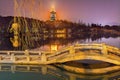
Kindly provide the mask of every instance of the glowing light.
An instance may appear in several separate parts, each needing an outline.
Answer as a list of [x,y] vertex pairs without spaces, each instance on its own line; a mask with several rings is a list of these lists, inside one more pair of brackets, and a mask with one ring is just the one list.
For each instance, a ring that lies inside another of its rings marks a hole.
[[10,38],[11,43],[12,41],[13,47],[19,47],[20,43],[19,42],[19,38],[18,34],[19,36],[19,31],[20,25],[17,23],[13,23],[11,28],[10,31],[11,32],[15,33],[14,34],[14,38]]
[[59,38],[66,38],[66,34],[57,34],[56,37]]
[[19,36],[14,36],[14,38],[10,38],[10,40],[12,43],[13,47],[19,47],[20,45],[19,41],[17,40],[19,40],[18,37]]
[[66,29],[59,29],[55,31],[57,32],[55,33],[66,33]]
[[57,51],[58,49],[58,45],[54,44],[49,47],[51,47],[51,51]]
[[51,11],[57,12],[55,10],[55,5],[52,5],[51,7]]
[[56,20],[56,13],[54,5],[52,5],[51,11],[50,14],[51,12],[50,17],[51,22],[52,21]]

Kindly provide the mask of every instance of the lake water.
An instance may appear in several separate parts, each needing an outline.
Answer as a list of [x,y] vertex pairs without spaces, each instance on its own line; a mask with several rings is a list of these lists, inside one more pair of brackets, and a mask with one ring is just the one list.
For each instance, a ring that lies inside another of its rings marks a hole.
[[101,38],[100,40],[92,41],[90,40],[85,42],[94,43],[105,43],[109,45],[114,46],[120,48],[120,37],[115,38],[109,37],[111,38]]
[[120,71],[117,71],[107,74],[92,75],[78,74],[68,71],[61,69],[52,65],[8,65],[2,64],[1,66],[0,64],[1,69],[0,70],[0,80],[24,80],[22,79],[27,80],[119,80],[120,78]]
[[[63,38],[63,40],[51,40],[50,43],[46,44],[45,44],[42,46],[34,49],[37,50],[44,50],[46,51],[49,50],[47,51],[51,50],[52,45],[54,47],[55,44],[58,48],[59,51],[60,49],[71,45],[73,45],[79,43],[79,44],[84,43],[82,44],[86,43],[84,44],[91,43],[104,43],[108,45],[114,46],[115,47],[120,48],[120,37],[115,38],[109,37],[111,38],[103,38],[95,40],[89,39],[82,40],[84,39],[82,39],[78,40],[80,39],[74,40],[66,40],[66,42]],[[44,42],[43,41],[43,43],[44,43]]]
[[[70,71],[64,69],[59,67],[57,67],[53,65],[32,65],[32,67],[29,65],[24,65],[20,66],[22,65],[16,67],[16,65],[10,65],[10,64],[6,66],[2,64],[0,64],[0,80],[23,80],[21,79],[28,80],[120,80],[120,70],[114,71],[109,73],[101,74],[95,75],[97,74],[88,75],[84,74],[80,74]],[[120,48],[120,37],[114,38],[111,37],[107,38],[103,38],[105,37],[98,39],[97,40],[87,39],[55,39],[41,40],[40,45],[39,47],[34,48],[34,50],[51,50],[53,46],[54,47],[53,50],[58,49],[60,49],[64,47],[78,43],[105,43],[109,45],[116,46],[114,47]],[[6,38],[0,37],[0,50],[14,50],[14,48],[12,46],[11,41],[10,43],[9,38]]]
[[72,37],[64,37],[64,35],[58,34],[56,35],[61,38],[51,37],[48,36],[50,35],[42,35],[38,38],[39,37],[33,37],[29,39],[29,38],[20,39],[21,41],[20,46],[17,48],[13,47],[13,43],[9,40],[11,39],[2,35],[4,34],[0,34],[0,50],[21,50],[23,47],[23,50],[27,49],[31,49],[44,50],[48,50],[48,51],[52,49],[53,46],[55,48],[56,46],[57,50],[58,50],[65,47],[76,44],[77,43],[81,44],[82,43],[104,43],[109,45],[114,46],[118,48],[120,48],[120,39],[119,35],[118,37],[106,37],[96,38],[98,37],[91,38],[83,37],[83,38],[80,36],[76,37],[70,36]]

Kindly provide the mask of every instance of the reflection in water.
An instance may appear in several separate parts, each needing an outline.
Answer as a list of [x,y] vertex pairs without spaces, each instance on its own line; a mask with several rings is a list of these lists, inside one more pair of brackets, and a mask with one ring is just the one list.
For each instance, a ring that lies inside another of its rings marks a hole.
[[109,37],[111,38],[103,38],[105,37],[101,38],[100,40],[94,40],[96,41],[89,40],[89,41],[87,40],[84,42],[89,43],[105,43],[116,47],[120,48],[120,37],[115,38]]
[[61,69],[51,65],[11,65],[4,64],[0,65],[0,80],[22,80],[20,79],[29,80],[109,80],[118,79],[120,75],[120,71],[115,72],[107,74],[93,75],[78,74],[69,72],[64,70],[61,67]]
[[[103,74],[112,72],[117,71],[119,71],[120,70],[120,66],[119,66],[105,62],[99,61],[95,60],[97,61],[91,60],[81,60],[83,61],[79,60],[81,61],[74,61],[66,62],[62,64],[59,64],[55,65],[61,68],[64,68],[65,70],[70,71],[76,73],[89,74],[93,75],[98,74]],[[100,64],[102,65],[99,65]]]
[[11,43],[12,41],[13,47],[19,47],[20,43],[19,44],[20,40],[19,42],[20,38],[19,40],[19,31],[20,33],[19,29],[20,31],[20,25],[17,23],[13,23],[11,28],[10,29],[10,33],[14,32],[12,33],[14,34],[13,38],[10,38]]
[[[114,46],[120,48],[120,37],[115,38],[109,37],[111,38],[106,38],[102,37],[94,40],[91,39],[93,38],[84,38],[86,39],[82,38],[78,38],[72,37],[74,36],[64,38],[64,37],[62,38],[61,36],[60,38],[55,36],[56,35],[51,36],[53,35],[45,35],[41,34],[41,35],[38,36],[40,37],[34,37],[36,36],[31,37],[31,47],[29,43],[29,45],[27,45],[21,42],[18,43],[22,43],[21,47],[20,45],[18,49],[21,50],[25,50],[22,48],[24,44],[24,47],[27,46],[29,46],[29,48],[27,47],[27,49],[43,50],[56,51],[62,48],[67,46],[76,44],[77,43],[106,43],[106,44]],[[4,37],[0,37],[0,46],[1,46],[0,50],[16,50],[15,47],[11,46],[14,44],[10,42],[9,38],[7,38],[3,36]],[[23,38],[19,41],[24,41],[24,39],[27,40],[25,39],[27,38]],[[32,46],[34,43],[34,47]],[[55,34],[58,35],[60,34]]]

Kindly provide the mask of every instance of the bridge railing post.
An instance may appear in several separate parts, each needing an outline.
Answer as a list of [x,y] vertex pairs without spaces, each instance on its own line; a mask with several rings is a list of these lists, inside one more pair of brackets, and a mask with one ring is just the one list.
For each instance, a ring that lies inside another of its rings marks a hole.
[[30,60],[29,51],[27,50],[25,50],[25,52],[26,58],[29,63]]
[[75,52],[74,46],[70,46],[69,51],[70,54],[74,54]]
[[16,61],[14,53],[12,53],[11,56],[11,61],[14,62]]
[[42,53],[41,56],[41,60],[42,62],[46,62],[47,61],[47,57],[46,54]]
[[108,53],[106,45],[103,43],[102,46],[102,53],[103,55],[107,55]]
[[10,52],[7,52],[7,55],[10,55]]
[[41,52],[39,52],[39,56],[41,56]]

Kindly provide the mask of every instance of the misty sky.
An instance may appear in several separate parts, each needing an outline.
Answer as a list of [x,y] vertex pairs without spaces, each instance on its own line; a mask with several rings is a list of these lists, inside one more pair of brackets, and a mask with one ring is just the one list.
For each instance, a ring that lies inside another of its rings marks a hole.
[[68,20],[72,21],[77,22],[80,20],[87,23],[96,23],[105,25],[107,24],[111,25],[116,24],[120,24],[120,0],[17,0],[17,4],[15,5],[14,6],[15,1],[14,3],[15,0],[0,0],[0,15],[5,16],[11,16],[16,15],[28,17],[33,18],[44,20],[50,19],[49,18],[49,13],[52,5],[56,7],[55,8],[57,13],[57,18],[59,19]]

